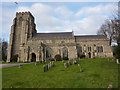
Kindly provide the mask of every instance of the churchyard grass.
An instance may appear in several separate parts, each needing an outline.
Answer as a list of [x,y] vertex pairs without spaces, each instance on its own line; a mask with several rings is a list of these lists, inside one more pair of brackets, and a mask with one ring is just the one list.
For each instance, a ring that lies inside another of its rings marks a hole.
[[[23,65],[23,68],[18,68],[18,66],[16,66],[5,68],[2,69],[2,87],[5,88],[43,88],[107,88],[110,83],[114,83],[113,84],[116,89],[118,86],[118,64],[112,61],[111,62],[106,58],[99,58],[95,59],[82,59],[75,64],[73,66],[73,62],[71,60],[72,64],[67,68],[64,67],[64,63],[61,61],[54,62],[56,67],[52,68],[46,72],[43,72],[43,64],[38,63],[40,64],[37,66],[36,67],[34,63]],[[80,72],[80,70],[78,66],[79,63],[81,67],[83,71],[84,72]],[[64,61],[67,62],[69,61]],[[47,63],[49,63],[48,61]]]

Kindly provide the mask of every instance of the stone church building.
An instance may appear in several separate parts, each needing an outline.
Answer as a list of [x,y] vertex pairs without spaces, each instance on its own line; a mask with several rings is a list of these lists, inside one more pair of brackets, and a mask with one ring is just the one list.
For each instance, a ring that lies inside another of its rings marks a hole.
[[50,33],[37,33],[36,26],[36,25],[34,22],[34,18],[30,12],[18,12],[17,11],[16,16],[13,21],[13,25],[11,27],[10,39],[9,43],[8,50],[7,62],[11,62],[11,58],[15,55],[18,55],[18,61],[37,61],[49,59],[54,57],[59,54],[62,57],[68,57],[70,61],[70,59],[81,57],[79,56],[83,54],[84,54],[86,58],[105,57],[113,57],[113,55],[111,47],[109,44],[109,39],[107,38],[103,35],[86,35],[76,36],[75,37],[74,32],[68,32]]

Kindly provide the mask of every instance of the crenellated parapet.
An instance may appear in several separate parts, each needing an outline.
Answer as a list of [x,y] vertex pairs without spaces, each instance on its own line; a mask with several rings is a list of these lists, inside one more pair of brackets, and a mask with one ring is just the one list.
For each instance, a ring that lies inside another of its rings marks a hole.
[[21,16],[23,18],[21,19],[27,20],[25,19],[31,18],[33,22],[34,20],[34,18],[32,14],[28,11],[29,12],[16,12],[16,17],[18,20]]

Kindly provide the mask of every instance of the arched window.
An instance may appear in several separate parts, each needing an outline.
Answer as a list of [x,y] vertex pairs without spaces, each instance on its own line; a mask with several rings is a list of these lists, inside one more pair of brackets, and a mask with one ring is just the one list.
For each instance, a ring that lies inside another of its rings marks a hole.
[[65,46],[62,51],[63,51],[63,57],[68,57],[68,50]]
[[97,50],[98,54],[99,52],[103,52],[103,47],[101,46],[97,46]]
[[82,47],[80,46],[76,46],[77,50],[77,54],[79,58],[82,53]]
[[53,51],[52,50],[51,48],[46,48],[46,58],[51,58],[52,56]]

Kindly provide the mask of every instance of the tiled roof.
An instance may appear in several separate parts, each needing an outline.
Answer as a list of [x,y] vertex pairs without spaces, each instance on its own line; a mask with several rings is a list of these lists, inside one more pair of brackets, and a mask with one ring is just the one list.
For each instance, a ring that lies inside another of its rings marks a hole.
[[38,33],[34,34],[33,38],[34,37],[43,38],[49,38],[60,37],[65,38],[72,37],[72,32],[60,32],[58,33]]
[[80,36],[75,36],[74,35],[75,39],[79,39],[90,38],[105,38],[105,36],[103,35],[78,35]]

